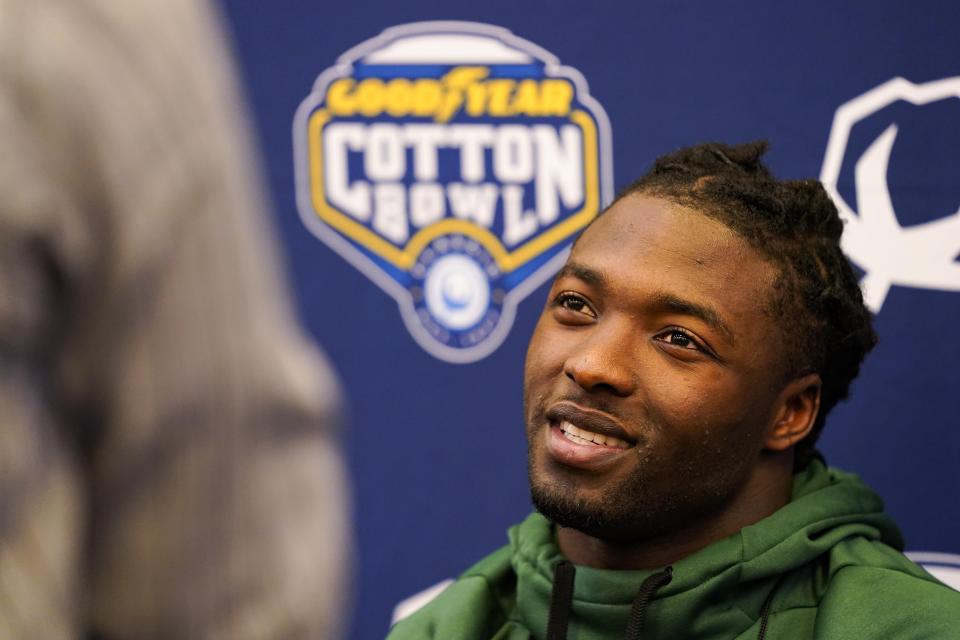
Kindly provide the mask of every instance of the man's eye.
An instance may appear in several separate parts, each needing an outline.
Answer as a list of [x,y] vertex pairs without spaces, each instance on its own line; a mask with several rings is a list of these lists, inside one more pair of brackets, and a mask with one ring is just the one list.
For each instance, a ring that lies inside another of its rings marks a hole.
[[658,339],[669,344],[687,349],[700,351],[704,350],[693,337],[681,329],[671,328],[657,336]]
[[561,292],[555,299],[555,306],[591,317],[596,317],[596,314],[585,299],[581,296],[577,294],[569,292]]

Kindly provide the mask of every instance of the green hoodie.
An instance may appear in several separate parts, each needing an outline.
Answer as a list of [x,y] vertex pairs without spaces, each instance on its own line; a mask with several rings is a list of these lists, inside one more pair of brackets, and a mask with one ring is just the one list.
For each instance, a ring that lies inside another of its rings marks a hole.
[[[618,640],[622,638],[722,640],[823,638],[831,640],[960,638],[960,594],[946,587],[900,553],[903,543],[896,525],[884,514],[882,500],[856,477],[815,463],[795,477],[792,501],[772,515],[675,563],[669,583],[664,571],[617,571],[575,566],[571,604],[558,593],[554,614],[570,614],[565,637],[571,640]],[[428,605],[393,627],[389,639],[475,640],[546,639],[557,564],[566,564],[556,545],[553,526],[537,513],[509,530],[510,544],[477,563]],[[648,578],[649,603],[635,605],[641,586]],[[627,633],[632,608],[636,619]]]

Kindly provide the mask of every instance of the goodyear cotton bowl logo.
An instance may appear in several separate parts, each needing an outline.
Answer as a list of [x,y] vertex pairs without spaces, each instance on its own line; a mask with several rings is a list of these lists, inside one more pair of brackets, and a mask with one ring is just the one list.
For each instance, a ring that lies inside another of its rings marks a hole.
[[405,324],[421,347],[442,360],[464,363],[479,360],[497,348],[511,328],[517,303],[560,267],[573,237],[595,217],[610,196],[611,170],[608,120],[578,71],[561,65],[553,55],[501,28],[472,23],[432,22],[394,27],[343,54],[335,66],[323,72],[297,112],[294,125],[299,210],[306,224],[317,236],[398,301]]
[[[879,312],[892,285],[960,292],[960,214],[956,199],[946,204],[950,213],[931,216],[929,211],[922,212],[922,222],[906,225],[898,214],[888,181],[892,153],[900,128],[893,116],[898,115],[906,120],[923,120],[922,109],[933,109],[938,105],[956,108],[956,99],[960,97],[960,76],[922,84],[915,84],[903,78],[895,78],[840,106],[836,112],[821,173],[821,180],[837,205],[845,224],[842,240],[844,251],[867,273],[861,284],[866,304],[875,312]],[[878,118],[883,127],[868,136],[871,141],[861,152],[851,150],[851,142],[858,126],[869,129],[872,117],[874,127]],[[926,190],[930,192],[943,192],[955,199],[957,194],[955,181],[949,179]],[[845,167],[855,188],[850,194],[841,192]],[[905,191],[924,192],[916,186],[917,177],[913,176]],[[932,138],[945,138],[945,127],[933,131]],[[953,168],[954,160],[951,148],[949,166]],[[955,118],[945,126],[955,129]],[[884,118],[882,112],[898,109]]]

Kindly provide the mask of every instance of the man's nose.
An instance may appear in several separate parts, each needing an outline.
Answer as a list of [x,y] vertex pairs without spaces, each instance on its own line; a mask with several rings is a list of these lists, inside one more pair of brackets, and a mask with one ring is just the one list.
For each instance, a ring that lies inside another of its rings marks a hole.
[[634,358],[634,348],[629,342],[618,338],[616,332],[597,330],[585,339],[564,363],[564,373],[583,389],[593,392],[605,392],[622,397],[630,395],[636,387],[635,369],[632,365]]

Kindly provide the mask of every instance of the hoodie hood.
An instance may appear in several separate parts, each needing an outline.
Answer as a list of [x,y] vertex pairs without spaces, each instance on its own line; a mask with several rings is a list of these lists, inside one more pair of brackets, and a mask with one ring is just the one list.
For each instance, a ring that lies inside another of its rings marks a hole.
[[[854,475],[827,468],[816,460],[807,469],[795,475],[791,502],[770,516],[673,564],[672,580],[657,591],[647,614],[645,638],[703,637],[730,638],[758,623],[765,601],[777,587],[777,601],[788,601],[796,595],[789,584],[779,585],[781,576],[797,569],[814,572],[817,559],[827,555],[849,539],[867,539],[901,550],[904,542],[896,525],[884,514],[882,500]],[[656,571],[621,571],[596,569],[576,566],[568,638],[622,639],[639,586]],[[509,531],[513,570],[517,577],[517,607],[513,617],[527,629],[544,629],[550,606],[555,566],[564,560],[555,542],[555,527],[537,513]],[[814,589],[825,588],[825,581],[810,575]]]

